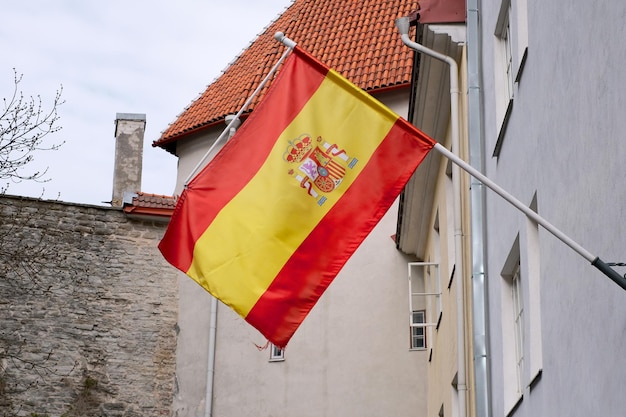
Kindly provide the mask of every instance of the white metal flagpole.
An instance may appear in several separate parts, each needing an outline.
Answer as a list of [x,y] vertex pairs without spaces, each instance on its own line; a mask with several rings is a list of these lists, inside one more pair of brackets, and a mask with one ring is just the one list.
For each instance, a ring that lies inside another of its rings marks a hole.
[[433,148],[492,190],[521,211],[529,218],[541,226],[583,257],[617,284],[626,291],[626,278],[613,269],[598,257],[592,254],[557,228],[488,178],[442,145],[438,143]]
[[[282,38],[288,39],[281,33],[282,39],[277,32],[275,38],[283,43],[287,48],[281,57],[254,91],[243,105],[236,115],[228,122],[226,127],[209,149],[193,169],[185,181],[183,186],[186,188],[190,182],[203,165],[210,154],[221,141],[230,134],[232,128],[236,128],[240,116],[250,104],[254,98],[271,78],[290,52],[296,45],[294,42],[286,42]],[[216,340],[215,336],[217,324],[217,298],[211,296],[211,306],[209,336],[209,343],[207,361],[207,378],[205,412],[206,417],[212,416],[213,407],[212,404],[214,380],[215,350],[215,346]]]
[[[287,56],[296,45],[294,41],[288,42],[284,41],[285,38],[289,41],[282,33],[278,32],[275,36],[275,38],[283,43],[287,48],[280,58],[242,106],[223,131],[200,160],[190,173],[184,183],[184,187],[186,188],[191,180],[204,164],[206,160],[218,144],[227,136],[231,129],[231,127],[236,127],[235,124],[238,123],[240,115],[245,111],[252,101],[265,85],[272,77],[278,68],[286,58]],[[279,40],[279,33],[281,37]]]

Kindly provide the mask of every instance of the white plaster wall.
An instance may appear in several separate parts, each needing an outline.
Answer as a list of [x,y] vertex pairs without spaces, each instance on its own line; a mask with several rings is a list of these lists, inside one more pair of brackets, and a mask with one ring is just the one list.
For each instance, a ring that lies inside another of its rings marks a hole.
[[408,112],[408,102],[409,98],[407,88],[403,88],[399,89],[393,89],[380,93],[372,95],[396,113],[404,118],[407,118]]
[[215,405],[215,415],[224,416],[254,415],[259,416],[337,416],[388,415],[400,416],[423,415],[426,393],[422,382],[425,375],[425,352],[409,352],[409,343],[406,265],[407,259],[396,250],[391,235],[395,233],[395,206],[349,261],[295,334],[285,352],[285,362],[269,362],[269,350],[258,351],[254,344],[263,345],[266,340],[225,306],[219,311]]
[[[528,2],[528,56],[521,80],[515,90],[514,106],[499,159],[491,157],[497,136],[494,101],[493,51],[495,22],[501,1],[485,0],[481,11],[487,175],[528,205],[536,191],[539,213],[587,249],[607,261],[624,261],[626,254],[623,220],[626,213],[626,150],[622,138],[626,128],[624,109],[626,105],[626,48],[621,46],[626,36],[626,4],[608,0],[571,2],[566,5],[558,2]],[[525,396],[514,416],[543,416],[623,415],[626,405],[623,389],[626,361],[623,349],[626,339],[626,293],[577,254],[541,228],[539,233],[542,376],[531,391],[527,386],[532,375],[527,361],[523,379]],[[504,415],[502,355],[500,310],[501,284],[500,271],[518,232],[523,253],[528,239],[526,222],[522,215],[488,190],[487,194],[489,306],[491,319],[491,376],[493,416]],[[529,293],[526,281],[523,290]]]
[[[222,133],[227,124],[220,124],[199,135],[194,135],[183,139],[178,142],[176,152],[179,158],[178,162],[175,194],[179,194],[184,188],[185,182],[193,178],[192,172],[196,175],[212,158],[221,148],[227,140],[227,138],[223,138],[208,156],[207,153],[211,147]],[[203,158],[204,162],[199,166],[197,166]]]

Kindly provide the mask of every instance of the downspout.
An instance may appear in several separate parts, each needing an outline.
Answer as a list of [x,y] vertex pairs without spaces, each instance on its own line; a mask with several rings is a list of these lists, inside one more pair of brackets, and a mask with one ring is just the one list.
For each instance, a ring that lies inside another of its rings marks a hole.
[[[458,274],[456,281],[457,323],[457,388],[459,399],[459,417],[465,417],[467,413],[467,395],[465,349],[465,339],[463,285],[464,267],[462,247],[462,222],[460,198],[461,192],[460,167],[453,163],[452,170],[454,208],[454,234],[456,274]],[[409,36],[410,21],[408,17],[396,18],[396,24],[405,45],[418,52],[428,55],[449,65],[450,73],[451,119],[452,152],[458,155],[460,148],[459,113],[459,103],[458,66],[455,59],[437,52],[411,40]]]
[[[215,296],[211,296],[209,334],[209,341],[207,361],[207,373],[205,399],[205,417],[212,417],[212,407],[214,380],[215,366],[216,338],[218,300]],[[228,115],[224,118],[227,125],[229,139],[236,133],[236,129],[240,126],[241,122],[237,116],[238,115]]]
[[[486,269],[486,203],[486,190],[484,184],[471,176],[470,190],[472,273],[473,339],[475,404],[477,417],[491,417],[491,402],[489,371],[490,367],[488,349],[489,341]],[[469,164],[483,173],[485,169],[483,160],[484,150],[482,122],[483,118],[482,103],[482,82],[480,28],[479,14],[480,0],[467,0],[467,58],[468,80],[468,124]]]
[[216,340],[217,312],[217,305],[218,301],[216,297],[211,296],[210,316],[209,337],[209,342],[207,362],[208,362],[207,371],[207,376],[205,400],[205,417],[212,417],[213,384],[214,380],[215,362]]

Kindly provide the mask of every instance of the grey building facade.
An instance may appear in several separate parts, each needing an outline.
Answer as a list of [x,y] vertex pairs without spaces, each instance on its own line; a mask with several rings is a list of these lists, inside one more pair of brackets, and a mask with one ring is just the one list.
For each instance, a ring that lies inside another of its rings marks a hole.
[[[480,112],[470,101],[470,127],[479,126],[470,136],[470,143],[480,141],[485,174],[589,251],[609,262],[626,261],[626,242],[622,225],[626,210],[626,148],[621,142],[626,123],[623,111],[626,101],[626,49],[617,41],[626,37],[626,4],[606,0],[575,3],[487,0],[480,2],[468,1],[469,84],[480,92]],[[622,353],[626,338],[626,292],[589,264],[589,262],[492,192],[486,190],[482,220],[475,223],[484,235],[484,267],[486,287],[488,384],[484,391],[487,400],[477,415],[509,416],[546,416],[623,415],[626,405],[623,387],[626,377],[626,356]],[[472,62],[472,50],[475,46],[481,51],[479,60]],[[472,28],[472,11],[481,17]]]

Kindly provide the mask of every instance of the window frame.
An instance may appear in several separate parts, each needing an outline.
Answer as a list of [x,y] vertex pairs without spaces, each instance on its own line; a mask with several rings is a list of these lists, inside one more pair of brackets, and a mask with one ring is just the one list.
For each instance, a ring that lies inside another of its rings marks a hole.
[[504,73],[503,103],[507,103],[514,99],[514,88],[515,78],[513,74],[514,70],[513,65],[513,39],[511,25],[512,5],[508,2],[507,10],[502,19],[501,26],[496,32],[496,35],[499,40],[500,56],[500,71]]
[[512,7],[510,0],[503,0],[494,33],[496,40],[494,49],[494,57],[495,61],[494,65],[495,89],[496,94],[495,98],[497,135],[497,139],[493,154],[494,158],[498,156],[500,151],[513,105],[515,93],[514,90],[515,82],[513,74],[513,55],[514,51],[513,38],[513,31],[511,27]]
[[517,390],[520,395],[523,393],[523,389],[522,380],[524,368],[524,343],[525,339],[524,334],[524,302],[522,285],[521,270],[519,262],[511,274],[511,293],[513,309],[513,321],[515,341],[515,354],[517,381]]
[[528,38],[527,5],[526,0],[502,0],[494,32],[495,37],[494,56],[495,106],[497,137],[493,152],[493,157],[499,156],[512,110],[515,97],[515,90],[519,86],[528,53]]
[[270,344],[270,356],[269,361],[272,362],[278,362],[283,361],[285,360],[284,349],[282,349],[278,347],[273,344]]
[[[427,349],[427,343],[426,326],[413,326],[413,324],[426,324],[426,310],[420,309],[422,310],[413,310],[411,318],[412,318],[411,322],[412,326],[410,326],[410,350],[422,350]],[[421,314],[421,321],[415,321],[415,314]],[[422,346],[418,346],[414,343],[421,338],[422,342]],[[421,335],[414,333],[421,332]]]
[[[427,340],[431,338],[432,327],[437,329],[442,317],[441,286],[439,262],[410,262],[407,264],[408,270],[408,279],[409,345],[409,351],[422,351],[428,348]],[[413,348],[412,333],[412,327],[424,328],[425,348]],[[417,311],[424,311],[424,323],[413,323],[413,314]],[[414,273],[413,268],[418,269],[421,273]],[[414,287],[419,288],[418,292],[414,292]],[[431,268],[435,269],[434,274],[431,273]],[[433,296],[436,300],[431,300]]]
[[525,345],[527,335],[524,328],[523,317],[521,321],[517,320],[520,308],[525,308],[525,289],[526,271],[521,266],[520,237],[518,233],[501,270],[501,308],[502,344],[502,387],[505,415],[510,415],[519,405],[523,399],[524,381],[526,377],[524,369],[525,365],[524,361],[519,359],[526,355]]

